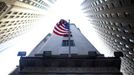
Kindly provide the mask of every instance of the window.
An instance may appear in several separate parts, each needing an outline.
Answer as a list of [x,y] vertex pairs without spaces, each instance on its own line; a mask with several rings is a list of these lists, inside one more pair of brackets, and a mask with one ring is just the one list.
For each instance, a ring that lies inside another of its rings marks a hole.
[[69,40],[71,41],[67,40],[63,40],[62,42],[62,46],[69,46],[69,42],[70,42],[70,46],[75,46],[74,41],[75,40]]
[[5,2],[0,2],[0,16],[5,10],[6,12],[6,10],[8,7]]
[[[69,35],[65,34],[67,35],[64,35],[64,37],[69,37]],[[72,34],[70,34],[70,38],[71,36],[72,38]]]
[[17,14],[19,12],[13,12],[13,14]]
[[134,43],[134,40],[133,39],[129,39],[130,42],[133,43]]

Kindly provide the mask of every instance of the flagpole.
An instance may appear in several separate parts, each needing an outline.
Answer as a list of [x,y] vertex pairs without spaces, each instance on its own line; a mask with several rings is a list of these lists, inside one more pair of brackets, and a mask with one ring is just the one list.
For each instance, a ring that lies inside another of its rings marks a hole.
[[70,19],[69,21],[69,32],[68,36],[69,44],[69,53],[68,57],[71,57],[71,49],[70,38]]

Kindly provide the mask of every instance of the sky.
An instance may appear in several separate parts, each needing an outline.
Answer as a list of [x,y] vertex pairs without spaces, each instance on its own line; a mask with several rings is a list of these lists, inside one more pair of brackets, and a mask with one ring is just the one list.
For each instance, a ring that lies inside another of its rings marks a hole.
[[[94,32],[93,25],[89,22],[87,17],[84,17],[87,15],[83,13],[82,8],[80,5],[83,0],[57,0],[57,2],[49,8],[47,12],[43,13],[46,14],[44,17],[42,17],[40,21],[36,23],[31,31],[26,34],[12,40],[6,43],[9,44],[13,44],[8,47],[10,48],[6,48],[6,50],[0,53],[0,63],[3,63],[1,64],[0,65],[0,75],[7,75],[15,68],[19,61],[19,57],[17,57],[18,50],[19,51],[26,51],[28,55],[35,46],[49,33],[52,33],[53,29],[57,22],[61,19],[70,20],[71,23],[75,23],[78,28],[80,28],[81,31],[87,38],[100,52],[101,53],[105,54],[108,53],[110,54],[111,53],[103,49],[106,49],[104,42],[103,44],[102,42],[98,36],[97,33]],[[15,43],[11,43],[14,41],[16,41]],[[2,45],[3,47],[5,46],[3,45]],[[108,56],[107,54],[106,56]]]

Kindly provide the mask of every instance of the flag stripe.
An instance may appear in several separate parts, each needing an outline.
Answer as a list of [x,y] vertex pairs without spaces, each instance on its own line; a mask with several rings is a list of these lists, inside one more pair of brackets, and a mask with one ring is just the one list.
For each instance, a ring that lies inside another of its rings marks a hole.
[[55,30],[59,30],[57,31],[67,33],[68,31],[67,29],[66,31],[64,27],[64,29],[59,27],[59,26],[56,25],[54,29]]
[[53,33],[55,33],[57,35],[62,36],[70,34],[69,33],[69,23],[68,25],[67,21],[63,20],[60,20],[56,25],[54,28]]
[[67,27],[66,29],[65,26],[62,26],[65,24],[60,25],[60,27],[66,31],[68,31]]
[[65,30],[65,28],[63,28],[59,25],[57,25],[58,28],[62,30]]
[[67,34],[60,33],[56,31],[53,31],[54,33],[60,36],[63,36]]
[[65,31],[61,30],[56,27],[55,27],[54,31],[57,31],[63,33],[68,33]]

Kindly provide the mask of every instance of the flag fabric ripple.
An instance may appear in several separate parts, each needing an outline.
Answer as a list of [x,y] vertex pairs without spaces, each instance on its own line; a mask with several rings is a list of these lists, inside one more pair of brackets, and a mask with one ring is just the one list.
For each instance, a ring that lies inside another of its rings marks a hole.
[[60,36],[68,35],[69,33],[69,23],[65,20],[61,19],[56,25],[54,28],[53,33]]

